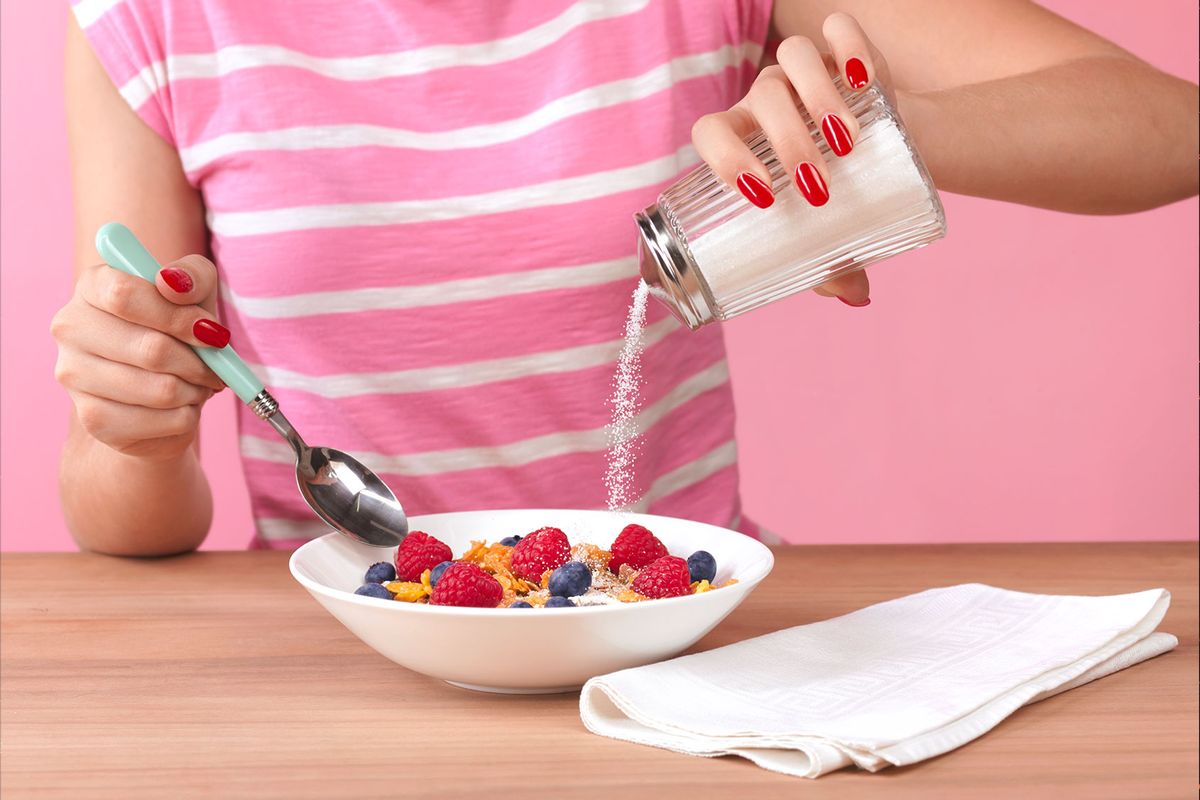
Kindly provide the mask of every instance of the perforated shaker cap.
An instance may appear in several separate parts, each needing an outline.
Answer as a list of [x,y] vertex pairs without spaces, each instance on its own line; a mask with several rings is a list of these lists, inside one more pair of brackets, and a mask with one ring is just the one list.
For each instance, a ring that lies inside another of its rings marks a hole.
[[675,317],[693,331],[716,318],[706,296],[695,263],[673,235],[660,207],[655,204],[636,214],[635,219],[639,231],[638,254],[640,275],[653,296],[669,308]]

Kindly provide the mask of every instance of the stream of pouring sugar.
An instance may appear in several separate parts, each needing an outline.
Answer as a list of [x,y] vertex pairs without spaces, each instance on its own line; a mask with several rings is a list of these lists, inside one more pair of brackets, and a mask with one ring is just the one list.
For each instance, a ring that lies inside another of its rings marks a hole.
[[612,415],[607,431],[608,450],[605,483],[608,493],[608,509],[613,512],[626,509],[637,499],[632,496],[636,485],[636,468],[640,445],[637,415],[640,406],[642,379],[641,369],[642,333],[645,322],[649,290],[644,281],[640,281],[634,291],[625,326],[625,336],[613,381],[613,393],[609,401]]

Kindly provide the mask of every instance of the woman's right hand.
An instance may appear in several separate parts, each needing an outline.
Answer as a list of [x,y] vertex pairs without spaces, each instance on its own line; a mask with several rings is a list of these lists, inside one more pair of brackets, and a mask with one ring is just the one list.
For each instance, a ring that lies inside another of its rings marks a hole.
[[101,264],[86,268],[79,275],[71,300],[56,313],[50,328],[58,347],[55,378],[68,390],[81,426],[90,436],[121,453],[148,459],[165,459],[181,455],[195,440],[202,405],[225,386],[188,345],[222,347],[229,342],[229,331],[215,320],[218,278],[214,265],[203,256],[189,255],[161,269],[154,284]]

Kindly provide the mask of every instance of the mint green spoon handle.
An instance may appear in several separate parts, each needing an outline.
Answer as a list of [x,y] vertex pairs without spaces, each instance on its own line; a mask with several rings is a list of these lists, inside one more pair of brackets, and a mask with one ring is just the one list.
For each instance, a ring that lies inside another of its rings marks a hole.
[[[127,227],[118,223],[109,223],[100,228],[95,239],[96,249],[108,265],[128,274],[139,277],[153,283],[161,266]],[[264,390],[264,386],[230,344],[222,348],[193,346],[193,349],[215,374],[231,388],[243,402],[250,404]]]

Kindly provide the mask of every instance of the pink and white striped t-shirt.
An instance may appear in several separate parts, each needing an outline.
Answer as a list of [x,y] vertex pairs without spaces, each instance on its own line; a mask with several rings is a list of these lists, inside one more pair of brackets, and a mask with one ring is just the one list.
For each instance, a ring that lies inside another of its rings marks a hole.
[[[633,212],[652,202],[660,190],[699,161],[690,144],[690,127],[701,114],[729,107],[743,95],[755,75],[768,31],[770,0],[388,0],[331,3],[316,0],[80,0],[73,13],[122,96],[147,124],[177,148],[189,180],[202,192],[222,287],[221,315],[237,346],[308,440],[347,449],[380,473],[413,514],[489,507],[603,507],[607,402],[636,269]],[[654,303],[647,320],[638,509],[753,530],[740,514],[732,400],[720,327],[690,333]],[[241,451],[260,543],[288,547],[323,531],[294,488],[291,450],[245,408],[239,421]]]

